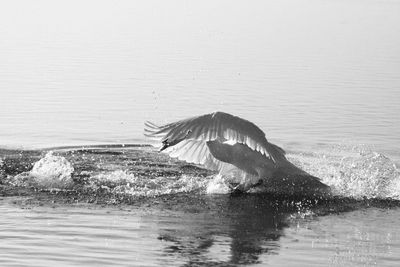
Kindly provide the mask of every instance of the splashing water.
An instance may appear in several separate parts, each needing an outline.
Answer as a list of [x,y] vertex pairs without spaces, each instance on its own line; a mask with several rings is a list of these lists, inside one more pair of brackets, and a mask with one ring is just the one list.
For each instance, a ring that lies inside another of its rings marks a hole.
[[0,178],[4,177],[5,176],[3,168],[4,163],[2,158],[0,158]]
[[51,150],[41,159],[35,163],[31,171],[22,173],[16,176],[15,179],[17,181],[24,182],[31,186],[44,189],[68,189],[73,185],[72,174],[74,171],[72,164],[68,160],[61,156],[55,156]]
[[321,178],[323,182],[331,186],[335,195],[346,197],[351,197],[356,199],[369,198],[389,198],[400,199],[400,173],[394,162],[382,154],[372,151],[371,149],[359,146],[352,147],[340,146],[335,146],[329,151],[292,154],[288,156],[293,162],[310,173]]
[[226,180],[222,175],[218,174],[217,174],[214,179],[213,179],[208,183],[206,191],[207,194],[227,194],[231,192],[231,188],[228,185]]
[[150,178],[145,176],[135,175],[134,173],[130,173],[124,170],[116,170],[109,172],[102,172],[91,177],[87,186],[93,189],[102,189],[117,195],[128,195],[136,197],[140,197],[144,196],[149,197],[153,197],[158,195],[173,194],[198,190],[205,187],[205,185],[208,181],[187,175],[182,175],[179,177],[156,177]]
[[[103,192],[113,195],[123,195],[135,197],[152,197],[160,195],[193,192],[209,194],[227,194],[231,192],[230,179],[186,163],[172,159],[149,148],[131,149],[115,149],[104,148],[96,150],[70,150],[47,153],[43,158],[35,161],[31,158],[25,156],[21,158],[19,153],[13,156],[7,155],[0,163],[0,177],[4,177],[3,182],[11,181],[12,185],[45,189],[87,190],[94,193]],[[288,154],[289,160],[311,174],[321,178],[323,182],[331,186],[334,195],[341,197],[348,197],[357,199],[370,198],[384,198],[400,199],[400,174],[395,164],[385,156],[363,147],[352,147],[337,145],[319,151],[307,152],[296,152]],[[16,175],[12,173],[22,168],[18,165],[26,166],[30,161],[33,165],[32,169]],[[257,193],[261,192],[254,189],[250,193]],[[11,168],[12,163],[17,165]]]

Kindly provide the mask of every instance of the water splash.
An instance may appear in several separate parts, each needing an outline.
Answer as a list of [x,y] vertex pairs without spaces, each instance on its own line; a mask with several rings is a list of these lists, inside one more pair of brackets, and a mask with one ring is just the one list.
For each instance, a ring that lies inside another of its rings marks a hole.
[[137,197],[143,197],[141,196],[152,197],[167,194],[173,194],[204,189],[209,180],[187,175],[182,175],[178,177],[167,177],[163,176],[157,177],[151,177],[138,175],[134,173],[131,173],[125,170],[116,170],[109,172],[103,172],[90,177],[87,186],[93,190],[105,190],[116,195],[127,195]]
[[[89,194],[109,197],[125,195],[129,197],[152,197],[160,195],[192,192],[210,194],[229,194],[231,190],[231,180],[201,168],[172,159],[149,148],[131,149],[115,149],[103,148],[97,149],[68,150],[47,153],[44,157],[40,158],[40,152],[22,154],[18,151],[8,151],[2,155],[0,163],[0,183],[10,188],[17,187],[31,187],[48,190],[50,189],[75,190],[75,194]],[[332,187],[334,195],[341,197],[360,199],[366,198],[395,199],[400,200],[400,174],[395,164],[389,158],[370,149],[358,146],[354,147],[337,145],[317,151],[288,153],[288,159],[311,174],[321,178],[324,182]],[[253,189],[252,193],[264,192]]]
[[341,145],[342,146],[334,146],[329,150],[319,152],[290,154],[289,158],[303,169],[316,176],[321,178],[323,182],[331,186],[335,195],[346,197],[351,197],[356,199],[369,198],[389,198],[400,199],[400,173],[394,162],[384,155],[373,151],[369,147],[357,146],[350,147]]
[[5,174],[3,168],[4,163],[2,158],[0,156],[0,185],[1,183],[1,182],[5,176]]
[[20,184],[23,184],[43,189],[67,189],[73,186],[72,174],[74,171],[72,164],[65,158],[61,156],[55,156],[51,150],[41,159],[35,163],[31,171],[27,172],[23,172],[15,177],[15,181]]
[[231,189],[227,183],[226,179],[221,175],[219,174],[217,174],[214,179],[213,179],[208,183],[206,191],[207,194],[227,194],[231,192]]

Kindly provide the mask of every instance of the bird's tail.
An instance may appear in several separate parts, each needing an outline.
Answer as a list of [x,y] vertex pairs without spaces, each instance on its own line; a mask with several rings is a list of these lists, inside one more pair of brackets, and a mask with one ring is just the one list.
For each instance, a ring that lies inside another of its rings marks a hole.
[[321,195],[325,196],[330,195],[330,187],[322,182],[320,178],[314,176],[299,168],[293,164],[287,161],[285,165],[278,168],[273,177],[269,182],[271,188],[275,188],[273,190],[286,194],[290,194],[313,195]]

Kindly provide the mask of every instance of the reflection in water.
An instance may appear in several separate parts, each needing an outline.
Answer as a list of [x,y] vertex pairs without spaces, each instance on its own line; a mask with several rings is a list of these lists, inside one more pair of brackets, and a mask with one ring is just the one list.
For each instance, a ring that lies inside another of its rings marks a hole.
[[[278,206],[264,195],[246,195],[244,196],[208,196],[202,199],[201,206],[197,200],[192,203],[194,209],[188,208],[187,212],[179,215],[174,222],[164,220],[159,217],[160,229],[159,240],[166,243],[164,251],[167,254],[175,254],[184,259],[187,265],[234,264],[245,264],[260,263],[259,256],[263,254],[277,254],[280,247],[279,240],[288,225],[285,221],[294,210],[286,207]],[[201,210],[197,209],[200,205]]]
[[[357,263],[370,264],[371,258],[385,266],[391,266],[390,262],[398,258],[390,253],[398,250],[399,238],[397,234],[397,219],[400,203],[395,200],[376,199],[357,201],[353,199],[337,198],[326,200],[286,200],[273,195],[264,194],[235,196],[179,195],[158,199],[156,206],[150,205],[159,210],[157,218],[152,218],[152,221],[157,221],[158,234],[157,238],[163,246],[163,259],[172,258],[186,266],[228,266],[262,264],[268,262],[273,265],[288,266],[308,265],[308,258],[321,264],[330,261],[335,267]],[[387,254],[388,260],[381,256]],[[387,247],[392,249],[381,249]]]

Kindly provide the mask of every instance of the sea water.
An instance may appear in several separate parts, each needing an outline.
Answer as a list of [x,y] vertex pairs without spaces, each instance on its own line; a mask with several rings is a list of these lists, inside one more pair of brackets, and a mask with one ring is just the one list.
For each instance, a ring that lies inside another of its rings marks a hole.
[[[338,266],[361,265],[395,266],[400,259],[399,217],[400,213],[400,109],[398,104],[400,99],[400,3],[394,0],[338,1],[325,0],[243,1],[82,1],[19,1],[4,1],[0,10],[0,197],[1,220],[0,266],[104,265],[139,266],[205,265]],[[267,139],[285,149],[288,159],[332,187],[335,196],[331,199],[296,199],[268,194],[231,195],[217,180],[216,173],[172,159],[150,147],[143,135],[143,123],[148,120],[161,124],[218,110],[225,111],[252,121],[265,131]]]

